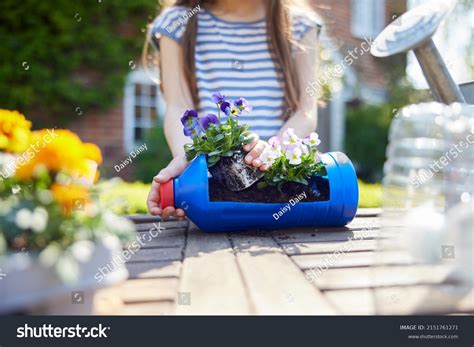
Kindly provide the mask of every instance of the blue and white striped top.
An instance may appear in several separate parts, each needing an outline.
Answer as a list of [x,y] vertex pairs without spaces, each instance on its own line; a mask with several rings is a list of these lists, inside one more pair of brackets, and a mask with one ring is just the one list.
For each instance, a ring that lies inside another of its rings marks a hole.
[[[198,26],[195,51],[196,77],[200,107],[198,111],[204,113],[216,113],[216,106],[211,99],[212,92],[221,92],[227,99],[234,100],[240,97],[245,97],[253,108],[251,113],[243,113],[240,120],[249,125],[251,130],[255,132],[262,138],[266,139],[277,134],[283,123],[281,116],[283,112],[284,96],[283,81],[281,70],[275,66],[270,54],[266,33],[266,23],[264,19],[258,21],[246,22],[227,21],[219,18],[203,8],[190,8],[174,6],[166,9],[156,18],[153,24],[152,35],[153,40],[156,46],[161,35],[165,35],[180,43],[186,28],[187,18],[192,15],[198,15]],[[292,30],[293,38],[297,43],[313,27],[320,26],[316,18],[301,14],[292,13]]]

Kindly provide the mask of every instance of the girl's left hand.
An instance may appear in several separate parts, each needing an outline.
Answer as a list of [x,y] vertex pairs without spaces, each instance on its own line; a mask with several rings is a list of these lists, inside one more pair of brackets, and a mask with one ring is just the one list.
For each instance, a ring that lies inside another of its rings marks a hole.
[[268,146],[268,143],[262,140],[260,140],[257,134],[253,133],[254,140],[250,143],[243,146],[243,150],[249,152],[245,158],[245,163],[259,169],[262,171],[268,170],[269,166],[262,163],[262,162],[259,158],[264,149]]

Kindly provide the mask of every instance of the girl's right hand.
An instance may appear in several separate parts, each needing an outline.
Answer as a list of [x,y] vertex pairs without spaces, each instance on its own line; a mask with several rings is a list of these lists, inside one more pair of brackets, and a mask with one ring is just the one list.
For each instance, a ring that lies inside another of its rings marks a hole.
[[167,207],[162,210],[160,207],[160,184],[164,183],[180,175],[185,169],[189,165],[184,154],[176,157],[169,163],[167,167],[161,170],[153,179],[152,185],[147,200],[148,211],[153,215],[159,215],[163,218],[166,218],[170,216],[174,216],[180,220],[184,220],[185,214],[184,209],[176,209],[170,206]]

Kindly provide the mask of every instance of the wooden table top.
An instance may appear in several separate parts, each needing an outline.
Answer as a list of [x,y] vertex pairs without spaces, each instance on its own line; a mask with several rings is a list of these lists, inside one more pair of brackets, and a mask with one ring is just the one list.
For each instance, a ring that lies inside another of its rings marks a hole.
[[474,297],[472,288],[448,281],[449,267],[444,265],[426,265],[408,263],[400,253],[388,254],[389,265],[376,266],[380,228],[379,209],[363,209],[358,211],[357,217],[345,228],[296,229],[265,232],[223,233],[211,234],[200,232],[191,222],[171,220],[166,222],[151,216],[132,216],[140,234],[160,227],[158,235],[140,248],[128,262],[129,279],[122,284],[98,291],[94,300],[96,314],[139,315],[235,314],[358,315],[385,314],[466,314],[474,312]]

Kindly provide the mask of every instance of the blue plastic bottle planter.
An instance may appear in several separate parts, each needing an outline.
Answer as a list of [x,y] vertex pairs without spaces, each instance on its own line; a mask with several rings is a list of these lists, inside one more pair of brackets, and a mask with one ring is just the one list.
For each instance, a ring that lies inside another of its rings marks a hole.
[[[295,201],[283,203],[224,202],[220,201],[210,201],[206,157],[202,156],[196,158],[180,176],[166,183],[161,185],[161,207],[172,206],[185,209],[187,216],[202,230],[208,232],[215,232],[257,229],[274,229],[294,227],[344,226],[354,218],[358,204],[358,192],[357,177],[353,165],[345,154],[338,152],[330,152],[322,155],[321,159],[326,165],[327,177],[329,181],[329,199],[325,201],[306,202],[302,200],[297,202],[298,197],[295,197]],[[292,209],[287,209],[289,204]]]

